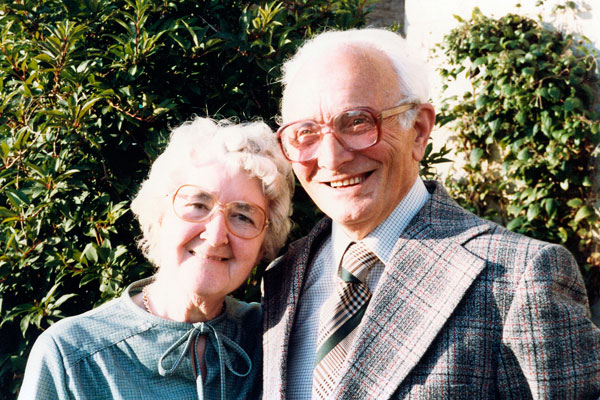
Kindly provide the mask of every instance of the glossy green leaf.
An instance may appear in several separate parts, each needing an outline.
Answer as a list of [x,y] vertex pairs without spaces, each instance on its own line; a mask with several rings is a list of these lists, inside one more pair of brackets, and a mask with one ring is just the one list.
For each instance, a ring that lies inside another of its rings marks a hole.
[[470,159],[470,164],[472,168],[475,168],[479,162],[484,153],[484,150],[480,148],[476,148],[471,151],[469,161]]
[[530,206],[529,207],[527,211],[527,220],[530,221],[538,217],[542,209],[541,208],[539,204],[535,203]]
[[578,208],[582,206],[584,202],[583,201],[582,199],[578,198],[573,198],[567,202],[567,205],[572,208]]
[[588,205],[585,205],[579,209],[575,216],[574,221],[575,223],[579,223],[582,220],[590,217],[596,214],[593,208]]
[[570,97],[565,100],[564,107],[564,109],[568,111],[572,111],[576,109],[581,107],[582,103],[581,103],[580,99],[574,97]]
[[5,189],[4,194],[9,201],[14,207],[19,208],[30,204],[30,200],[28,196],[22,191],[17,189]]

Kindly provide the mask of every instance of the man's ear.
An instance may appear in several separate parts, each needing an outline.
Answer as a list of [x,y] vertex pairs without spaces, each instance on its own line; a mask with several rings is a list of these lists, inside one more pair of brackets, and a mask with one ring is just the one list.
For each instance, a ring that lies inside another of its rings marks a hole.
[[417,111],[418,113],[414,120],[413,127],[415,131],[415,136],[413,146],[413,157],[418,163],[424,156],[426,147],[432,130],[435,123],[435,111],[433,107],[430,103],[424,103],[419,105]]

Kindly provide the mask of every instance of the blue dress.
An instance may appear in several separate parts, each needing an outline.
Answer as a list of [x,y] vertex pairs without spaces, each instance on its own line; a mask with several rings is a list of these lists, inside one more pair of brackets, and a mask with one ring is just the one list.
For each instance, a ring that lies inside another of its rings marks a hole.
[[[261,397],[262,344],[261,339],[261,309],[258,303],[247,304],[231,297],[226,297],[224,312],[213,320],[191,324],[167,320],[147,313],[133,302],[132,297],[141,291],[144,286],[152,282],[151,278],[131,284],[121,297],[80,315],[63,319],[53,325],[36,340],[29,357],[19,400],[34,399],[256,399]],[[199,336],[206,336],[205,362],[207,371],[204,380],[199,373],[199,364],[194,356]]]

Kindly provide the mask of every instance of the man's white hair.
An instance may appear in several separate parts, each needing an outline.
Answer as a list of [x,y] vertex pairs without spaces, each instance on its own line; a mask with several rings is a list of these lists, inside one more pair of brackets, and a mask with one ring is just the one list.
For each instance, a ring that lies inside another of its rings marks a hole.
[[[429,85],[425,65],[415,49],[411,49],[407,41],[398,34],[385,29],[372,28],[338,31],[326,31],[305,42],[290,59],[285,62],[282,67],[282,77],[281,81],[284,89],[284,102],[286,95],[286,89],[294,80],[302,78],[297,76],[304,65],[318,63],[323,55],[332,53],[344,47],[353,47],[374,49],[382,53],[391,63],[397,75],[399,85],[398,92],[408,102],[426,103],[429,99]],[[411,121],[417,113],[408,111],[404,116],[403,121]]]

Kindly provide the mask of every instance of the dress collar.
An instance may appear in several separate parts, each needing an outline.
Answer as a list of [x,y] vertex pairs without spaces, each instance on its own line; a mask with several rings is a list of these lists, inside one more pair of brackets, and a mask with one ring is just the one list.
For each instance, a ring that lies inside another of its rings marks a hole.
[[[217,354],[220,378],[220,396],[222,400],[227,399],[226,390],[226,374],[227,370],[237,377],[245,377],[251,372],[253,364],[249,356],[235,341],[225,335],[220,327],[228,317],[228,297],[224,303],[223,313],[210,321],[190,323],[167,320],[149,313],[133,302],[132,296],[140,292],[144,286],[151,284],[155,278],[151,277],[137,282],[129,286],[123,295],[124,300],[136,315],[143,317],[145,321],[154,326],[163,325],[179,329],[184,328],[185,332],[160,356],[157,367],[160,375],[167,377],[175,374],[187,354],[191,355],[196,371],[199,371],[199,363],[196,356],[198,342],[201,336],[206,336],[212,343]],[[199,398],[203,398],[203,388],[201,374],[197,373],[197,387]],[[232,358],[240,358],[242,367],[246,365],[246,370],[238,371],[233,367]],[[167,358],[176,360],[168,365]]]

